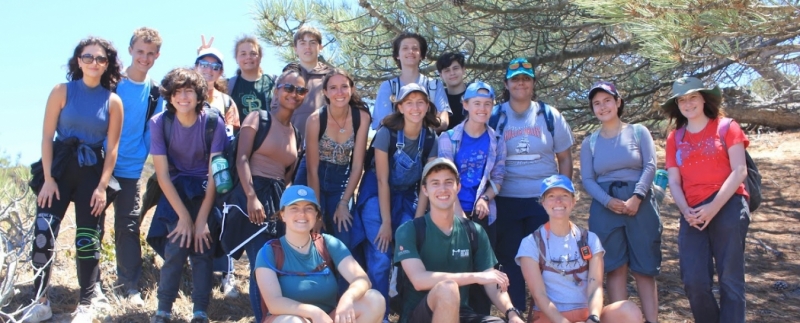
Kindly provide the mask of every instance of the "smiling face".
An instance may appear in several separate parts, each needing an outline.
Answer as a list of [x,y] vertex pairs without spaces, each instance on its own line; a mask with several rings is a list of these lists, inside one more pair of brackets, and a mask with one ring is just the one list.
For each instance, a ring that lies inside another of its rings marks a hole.
[[612,95],[604,91],[597,91],[591,99],[592,108],[595,115],[601,122],[605,122],[611,120],[618,119],[618,110],[621,102],[619,99],[615,99]]
[[681,114],[689,120],[695,119],[704,116],[704,110],[705,100],[700,92],[694,92],[679,97],[675,99],[676,104],[677,104]]
[[[78,59],[79,66],[85,77],[100,78],[106,70],[108,66],[108,60],[104,63],[98,63],[97,57],[108,58],[107,54],[104,48],[97,44],[93,44],[84,47]],[[86,63],[83,61],[83,57],[87,57],[90,56],[95,58],[91,63]]]
[[[280,89],[276,89],[276,96],[279,101],[279,105],[283,108],[294,110],[298,108],[304,101],[306,93],[300,94],[295,90],[290,92],[285,88],[281,87]],[[282,78],[280,84],[290,84],[296,87],[305,87],[306,84],[304,79],[296,73],[291,73]]]
[[[215,56],[207,55],[200,59],[196,65],[198,72],[203,76],[207,83],[213,85],[221,76],[223,72],[222,66],[221,62],[214,57]],[[219,68],[216,70],[214,70],[216,66],[212,64],[219,64]]]
[[196,111],[197,106],[198,102],[198,98],[194,88],[190,87],[185,87],[183,88],[179,88],[174,91],[170,99],[170,103],[174,106],[178,113],[187,113],[191,112]]
[[560,187],[555,187],[546,191],[542,200],[542,204],[550,219],[563,218],[569,219],[569,217],[576,203],[574,194]]
[[527,75],[519,74],[514,76],[510,79],[506,80],[505,84],[510,93],[512,99],[519,100],[529,100],[533,97],[534,83],[534,79]]
[[310,33],[306,33],[302,38],[297,40],[294,47],[295,52],[300,62],[307,64],[312,64],[316,63],[320,52],[322,50],[322,46],[319,40]]
[[286,223],[286,229],[299,233],[306,233],[306,234],[312,230],[318,219],[319,211],[316,205],[307,201],[299,201],[295,203],[287,206],[281,211],[282,220]]
[[460,184],[456,175],[451,169],[446,166],[439,167],[438,165],[433,167],[430,172],[426,177],[423,187],[423,192],[429,199],[431,209],[446,210],[452,210],[454,205],[458,200],[458,193],[460,189]]
[[132,57],[132,62],[131,67],[142,73],[146,74],[153,65],[155,61],[159,56],[159,46],[154,43],[147,43],[142,39],[138,39],[129,49],[129,53]]
[[457,61],[453,61],[453,63],[448,67],[442,69],[440,73],[445,84],[450,88],[457,87],[463,84],[464,78],[464,68]]
[[[463,108],[469,112],[469,120],[471,120],[480,123],[485,123],[489,120],[493,106],[493,101],[491,98],[479,97],[475,97],[463,102]],[[486,89],[481,89],[478,93],[484,93],[488,94],[489,93]]]
[[398,57],[396,57],[401,63],[402,65],[413,66],[418,66],[421,61],[421,46],[418,40],[414,38],[409,37],[404,39],[400,42],[399,51]]
[[405,97],[403,101],[398,104],[398,110],[403,114],[405,123],[422,123],[429,107],[428,97],[421,92],[416,91],[409,94]]
[[259,68],[261,61],[261,54],[257,45],[247,41],[239,44],[236,49],[236,60],[239,67],[242,71],[255,71]]
[[323,89],[323,93],[327,98],[331,107],[343,107],[348,106],[354,89],[351,86],[348,78],[339,74],[330,77],[325,88]]

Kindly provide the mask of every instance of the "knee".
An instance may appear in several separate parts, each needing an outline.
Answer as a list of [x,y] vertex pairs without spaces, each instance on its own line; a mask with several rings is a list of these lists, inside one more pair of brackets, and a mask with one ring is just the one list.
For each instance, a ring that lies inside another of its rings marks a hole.
[[76,255],[79,260],[92,259],[99,259],[100,257],[99,250],[100,252],[100,231],[93,228],[83,227],[77,227],[76,230],[75,242],[76,248]]
[[459,287],[455,281],[451,280],[446,280],[436,284],[430,291],[428,295],[429,301],[433,309],[444,306],[447,307],[458,308],[460,304],[460,298]]
[[627,323],[639,323],[643,321],[643,314],[635,303],[626,300],[624,301],[620,301],[610,304],[604,308],[601,314],[601,321]]
[[382,294],[378,291],[374,289],[369,289],[362,298],[361,301],[364,304],[366,309],[371,312],[383,314],[385,311],[386,303],[385,299]]

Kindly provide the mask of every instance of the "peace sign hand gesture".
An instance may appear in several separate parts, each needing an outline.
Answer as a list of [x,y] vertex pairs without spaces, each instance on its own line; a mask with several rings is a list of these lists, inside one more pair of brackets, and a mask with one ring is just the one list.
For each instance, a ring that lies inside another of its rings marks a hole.
[[201,45],[197,50],[198,55],[200,52],[201,51],[205,49],[211,48],[214,40],[214,39],[213,35],[209,40],[208,43],[206,43],[205,36],[201,34]]

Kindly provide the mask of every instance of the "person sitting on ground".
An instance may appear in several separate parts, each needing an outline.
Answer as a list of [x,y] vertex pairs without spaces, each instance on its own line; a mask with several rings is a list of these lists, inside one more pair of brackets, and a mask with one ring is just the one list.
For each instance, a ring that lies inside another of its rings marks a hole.
[[549,221],[523,239],[516,256],[534,303],[528,315],[528,322],[536,323],[565,322],[575,322],[598,323],[602,321],[617,323],[643,323],[643,316],[636,304],[627,300],[615,302],[603,307],[603,256],[605,252],[598,238],[595,234],[572,223],[570,217],[577,200],[572,182],[567,176],[559,174],[543,179],[541,186],[541,203],[547,213]]
[[151,152],[159,185],[164,193],[156,207],[147,240],[156,252],[164,259],[157,291],[158,308],[153,317],[152,323],[169,323],[174,302],[178,294],[183,269],[188,257],[191,262],[193,290],[192,297],[194,316],[191,323],[208,323],[207,310],[211,295],[212,261],[215,239],[210,232],[208,223],[217,217],[213,204],[216,191],[210,160],[221,154],[226,141],[224,123],[218,114],[210,144],[205,133],[210,127],[205,124],[214,121],[214,110],[202,108],[208,92],[206,80],[196,71],[184,68],[177,68],[167,73],[162,82],[161,94],[167,101],[167,111],[154,116],[150,121],[151,137]]
[[[385,310],[385,301],[380,292],[370,288],[371,284],[365,272],[354,259],[345,245],[332,235],[312,233],[317,221],[321,220],[321,210],[313,190],[304,185],[293,185],[286,189],[280,199],[280,210],[278,215],[287,228],[284,236],[267,242],[258,253],[254,274],[266,309],[262,323],[279,322],[307,322],[372,323],[381,321]],[[350,284],[337,302],[338,285],[336,275],[340,275]]]
[[[460,178],[455,164],[448,159],[440,157],[428,163],[423,170],[422,181],[422,192],[430,199],[430,212],[422,217],[399,226],[396,235],[395,262],[399,262],[408,279],[398,282],[403,291],[403,307],[400,317],[400,323],[411,322],[415,323],[434,322],[439,323],[506,322],[500,318],[476,313],[467,305],[472,284],[481,284],[492,302],[510,323],[523,323],[521,314],[514,308],[507,292],[509,280],[506,274],[493,268],[497,262],[485,232],[480,225],[456,215],[455,206],[461,186]],[[417,226],[425,223],[425,241],[421,246],[417,246]]]

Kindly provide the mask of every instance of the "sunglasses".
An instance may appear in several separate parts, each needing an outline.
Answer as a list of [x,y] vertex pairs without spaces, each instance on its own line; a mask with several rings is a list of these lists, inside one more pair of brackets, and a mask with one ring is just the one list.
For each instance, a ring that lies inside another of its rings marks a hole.
[[213,63],[205,61],[199,61],[197,64],[198,67],[202,69],[209,68],[214,71],[218,71],[223,69],[223,65],[218,63]]
[[85,54],[80,56],[81,61],[85,64],[91,64],[95,62],[99,65],[106,65],[108,62],[108,58],[104,56],[96,56],[96,57],[90,54]]
[[516,63],[510,64],[508,68],[511,70],[515,70],[520,68],[520,66],[521,66],[526,69],[532,69],[533,65],[531,63],[527,62],[522,62],[524,63]]
[[284,89],[286,92],[291,93],[295,93],[295,92],[299,95],[304,95],[308,93],[310,91],[307,88],[284,83],[285,84],[281,84],[277,85],[277,89]]

